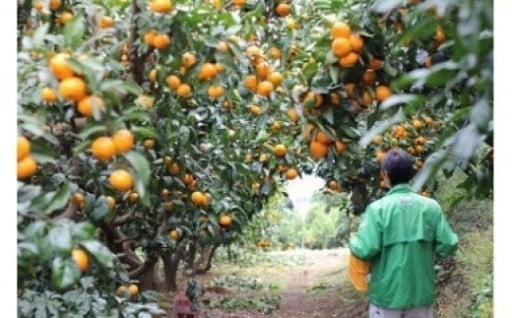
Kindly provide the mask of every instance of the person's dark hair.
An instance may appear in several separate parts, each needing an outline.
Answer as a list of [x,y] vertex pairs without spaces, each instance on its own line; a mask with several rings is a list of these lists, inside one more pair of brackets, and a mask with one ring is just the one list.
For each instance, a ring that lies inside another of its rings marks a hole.
[[410,181],[414,176],[416,171],[415,171],[413,163],[413,158],[410,154],[405,151],[401,149],[391,149],[386,155],[382,163],[381,169],[387,172],[390,182],[392,186],[401,183],[406,183]]

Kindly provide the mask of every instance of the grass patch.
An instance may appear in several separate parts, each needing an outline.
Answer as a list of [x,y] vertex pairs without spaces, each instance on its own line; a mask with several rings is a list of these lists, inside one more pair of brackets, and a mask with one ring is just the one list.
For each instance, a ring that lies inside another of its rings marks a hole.
[[245,310],[256,310],[264,314],[271,314],[274,310],[279,310],[281,301],[281,296],[276,295],[270,296],[265,295],[258,297],[242,297],[238,298],[234,297],[224,297],[213,306],[217,308],[228,311]]

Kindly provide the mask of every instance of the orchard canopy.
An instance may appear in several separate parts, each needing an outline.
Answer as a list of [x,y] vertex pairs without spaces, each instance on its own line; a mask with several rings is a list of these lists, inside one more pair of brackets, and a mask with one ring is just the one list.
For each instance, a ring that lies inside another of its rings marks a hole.
[[70,305],[69,292],[83,293],[95,285],[94,293],[88,292],[87,300],[97,312],[112,307],[113,294],[139,296],[138,290],[155,290],[160,282],[154,274],[158,264],[163,262],[166,290],[176,290],[176,270],[181,260],[197,272],[207,270],[215,247],[236,242],[245,228],[272,195],[283,190],[282,183],[308,173],[324,178],[326,192],[350,193],[353,214],[362,213],[366,204],[385,193],[379,177],[379,164],[387,150],[399,147],[414,155],[418,172],[414,182],[416,190],[428,196],[435,194],[435,176],[442,172],[448,177],[457,169],[468,175],[461,187],[465,197],[492,198],[493,160],[493,49],[492,0],[321,0],[313,1],[205,0],[19,0],[17,14],[18,126],[18,294],[28,313],[35,298],[68,295],[58,301]]

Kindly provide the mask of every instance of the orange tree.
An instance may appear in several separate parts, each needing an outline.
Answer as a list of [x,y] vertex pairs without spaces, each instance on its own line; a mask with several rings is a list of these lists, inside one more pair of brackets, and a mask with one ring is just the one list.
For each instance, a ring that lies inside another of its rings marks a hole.
[[[471,176],[464,185],[470,191],[479,183],[482,195],[491,195],[492,163],[492,24],[489,7],[468,1],[461,4],[442,1],[295,1],[126,1],[26,1],[18,7],[18,230],[19,306],[28,316],[39,310],[74,310],[78,301],[88,303],[83,312],[154,310],[150,293],[139,294],[139,289],[175,289],[178,264],[185,259],[191,278],[195,270],[207,270],[216,246],[233,243],[267,199],[280,189],[279,183],[312,172],[324,178],[329,191],[350,191],[355,213],[362,211],[368,200],[381,194],[378,165],[387,150],[398,145],[416,156],[418,169],[425,165],[418,179],[418,188],[441,167],[448,173],[459,165]],[[154,274],[160,261],[164,264],[165,282],[159,282]],[[52,306],[36,307],[38,297],[57,299]],[[137,307],[130,300],[146,301],[146,307]],[[202,255],[194,265],[197,251]]]

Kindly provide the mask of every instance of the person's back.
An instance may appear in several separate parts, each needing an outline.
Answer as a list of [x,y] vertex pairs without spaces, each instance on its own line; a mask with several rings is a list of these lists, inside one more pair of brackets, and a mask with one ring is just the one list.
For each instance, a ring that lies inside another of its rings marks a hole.
[[[433,256],[434,252],[443,257],[453,252],[457,246],[458,240],[447,222],[439,205],[435,200],[423,197],[415,193],[407,183],[412,178],[413,172],[404,168],[400,173],[402,177],[392,176],[392,187],[385,197],[370,204],[365,211],[362,222],[357,232],[350,242],[350,249],[353,255],[360,259],[371,261],[371,276],[369,286],[369,295],[372,306],[376,308],[381,308],[380,313],[389,310],[388,315],[376,315],[380,317],[396,317],[408,317],[407,312],[402,309],[412,312],[419,308],[423,308],[424,315],[419,317],[432,317],[432,306],[435,292]],[[392,173],[396,173],[393,167],[400,163],[408,162],[409,158],[402,152],[393,150],[398,153],[390,156],[398,156],[396,160],[390,159],[386,162],[392,167],[387,167]],[[383,171],[387,171],[386,167],[383,163]],[[372,317],[372,308],[370,308],[370,317]]]

